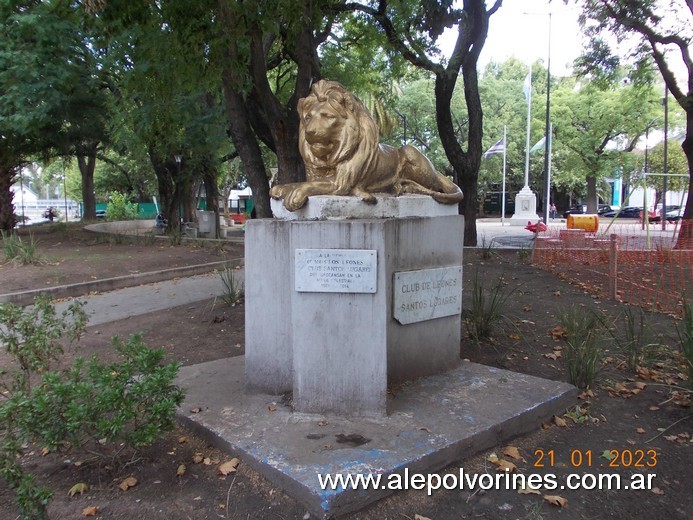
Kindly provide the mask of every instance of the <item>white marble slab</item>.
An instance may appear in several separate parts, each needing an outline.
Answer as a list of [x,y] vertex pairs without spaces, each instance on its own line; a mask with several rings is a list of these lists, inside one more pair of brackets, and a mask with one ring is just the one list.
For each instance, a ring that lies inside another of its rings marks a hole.
[[393,295],[393,316],[400,324],[404,325],[442,317],[456,315],[461,313],[462,294],[462,266],[457,266],[440,268],[398,272],[394,274]]
[[295,291],[300,292],[355,293],[375,293],[377,289],[377,250],[329,249],[295,249]]

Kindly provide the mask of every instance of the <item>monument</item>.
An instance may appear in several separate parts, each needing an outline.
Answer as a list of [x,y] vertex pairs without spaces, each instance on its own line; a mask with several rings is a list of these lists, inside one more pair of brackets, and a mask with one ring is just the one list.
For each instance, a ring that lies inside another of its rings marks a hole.
[[307,182],[274,186],[271,191],[275,219],[250,221],[246,231],[246,375],[250,388],[277,393],[292,391],[294,407],[297,411],[354,415],[386,415],[387,385],[447,371],[459,363],[460,322],[462,290],[463,220],[456,206],[463,194],[454,183],[436,171],[430,161],[411,145],[398,148],[379,144],[377,125],[359,99],[335,82],[321,81],[314,85],[309,96],[299,101],[300,150],[306,164]]
[[272,187],[274,218],[248,221],[245,240],[245,355],[183,368],[178,382],[188,391],[178,419],[216,446],[229,450],[306,505],[319,518],[352,512],[392,492],[386,488],[366,489],[321,486],[318,475],[341,473],[403,477],[412,472],[436,471],[465,456],[537,427],[540,421],[574,402],[575,389],[568,385],[460,361],[464,222],[456,208],[463,194],[452,181],[435,171],[430,161],[413,147],[395,148],[377,143],[377,126],[361,101],[335,82],[321,81],[314,85],[309,96],[299,102],[300,150],[306,164],[307,182]]

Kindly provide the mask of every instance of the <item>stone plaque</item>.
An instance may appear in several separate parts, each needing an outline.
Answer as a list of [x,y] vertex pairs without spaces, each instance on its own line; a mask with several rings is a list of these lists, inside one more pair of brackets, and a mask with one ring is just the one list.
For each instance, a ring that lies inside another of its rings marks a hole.
[[377,290],[377,250],[325,249],[295,249],[295,290],[299,292],[373,293]]
[[462,266],[457,266],[432,269],[398,272],[394,274],[393,318],[403,325],[448,316],[452,316],[461,313],[462,288]]

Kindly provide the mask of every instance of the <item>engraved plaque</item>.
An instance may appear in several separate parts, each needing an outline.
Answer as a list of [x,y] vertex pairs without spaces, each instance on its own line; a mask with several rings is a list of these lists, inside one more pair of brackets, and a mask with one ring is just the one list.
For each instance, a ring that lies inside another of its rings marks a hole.
[[377,290],[377,250],[327,249],[295,249],[295,290],[299,292],[373,293]]
[[462,266],[457,266],[423,270],[398,272],[394,274],[393,316],[399,323],[404,325],[437,318],[456,315],[461,313],[462,288]]

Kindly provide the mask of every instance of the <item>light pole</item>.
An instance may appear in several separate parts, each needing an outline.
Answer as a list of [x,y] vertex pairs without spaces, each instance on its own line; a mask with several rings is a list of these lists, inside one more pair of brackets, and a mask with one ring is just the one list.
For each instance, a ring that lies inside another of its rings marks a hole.
[[662,213],[661,218],[662,230],[666,230],[666,198],[668,186],[667,180],[668,168],[668,93],[668,89],[665,82],[664,91],[665,89],[665,95],[663,99],[664,111],[664,137],[663,160],[663,179],[662,202]]
[[65,218],[65,222],[67,223],[69,222],[68,209],[66,194],[66,172],[63,172],[63,192],[64,198]]
[[547,84],[546,103],[545,126],[545,145],[544,168],[544,190],[543,213],[543,219],[546,224],[549,220],[550,188],[550,158],[552,139],[551,133],[550,112],[550,82],[551,76],[550,72],[551,54],[551,28],[552,14],[549,10],[548,52],[547,65]]

